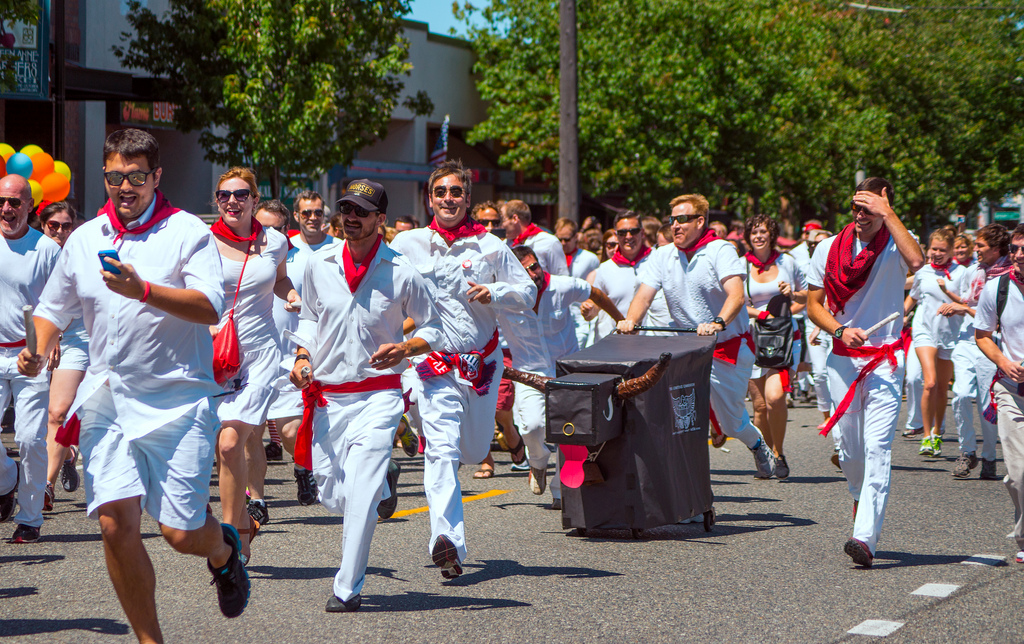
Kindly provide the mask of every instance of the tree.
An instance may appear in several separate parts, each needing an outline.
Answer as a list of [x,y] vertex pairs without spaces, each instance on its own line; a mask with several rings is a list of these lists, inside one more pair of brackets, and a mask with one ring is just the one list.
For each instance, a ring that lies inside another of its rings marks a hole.
[[[348,164],[358,150],[385,134],[403,86],[399,76],[409,74],[408,43],[402,36],[401,16],[408,11],[408,0],[346,1],[300,0],[173,0],[163,19],[133,0],[128,18],[136,33],[122,35],[128,46],[114,48],[124,67],[143,69],[159,78],[162,97],[180,106],[175,113],[176,127],[185,132],[198,130],[207,159],[220,164],[250,164],[270,179],[273,196],[280,197],[282,179],[319,175],[337,163]],[[429,114],[434,107],[422,91],[403,103],[415,114]]]

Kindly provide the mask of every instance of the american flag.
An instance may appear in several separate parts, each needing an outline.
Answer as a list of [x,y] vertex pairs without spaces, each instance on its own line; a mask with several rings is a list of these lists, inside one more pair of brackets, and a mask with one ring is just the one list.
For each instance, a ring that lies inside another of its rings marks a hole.
[[434,148],[429,157],[429,162],[431,165],[438,166],[446,160],[447,155],[449,122],[449,115],[446,115],[440,131],[440,135]]

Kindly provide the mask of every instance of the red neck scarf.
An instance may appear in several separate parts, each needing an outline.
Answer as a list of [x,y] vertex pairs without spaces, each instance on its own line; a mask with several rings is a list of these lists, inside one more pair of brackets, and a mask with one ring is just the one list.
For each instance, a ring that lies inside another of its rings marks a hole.
[[952,265],[952,261],[950,261],[945,264],[941,265],[936,264],[933,262],[930,263],[931,268],[936,271],[940,271],[944,274],[947,279],[950,279],[950,274],[949,269]]
[[692,254],[712,241],[718,239],[718,235],[713,229],[707,228],[699,239],[695,241],[692,245],[684,247],[677,244],[675,244],[677,248],[687,254],[688,258],[692,256]]
[[632,260],[627,259],[622,253],[620,248],[617,248],[611,259],[616,265],[634,267],[648,255],[652,252],[651,248],[645,244],[635,258]]
[[436,216],[427,227],[434,231],[441,235],[449,246],[457,239],[474,236],[488,232],[484,226],[467,215],[460,224],[450,229],[443,229],[437,222]]
[[523,244],[528,238],[544,231],[535,224],[531,223],[513,240],[511,246],[514,247]]
[[571,273],[571,268],[574,257],[579,254],[580,250],[581,249],[577,249],[576,251],[570,254],[566,255],[567,266]]
[[890,234],[887,228],[883,226],[869,243],[855,257],[853,251],[856,234],[854,222],[842,229],[829,250],[823,283],[830,311],[833,315],[844,310],[847,302],[866,282],[875,261],[890,239]]
[[780,256],[779,251],[773,251],[764,263],[762,263],[753,252],[746,253],[745,257],[749,263],[753,265],[757,270],[757,274],[767,271],[776,261]]
[[149,221],[142,225],[129,229],[123,224],[118,216],[113,204],[109,199],[103,207],[98,211],[97,216],[106,215],[111,225],[117,232],[114,239],[115,244],[125,235],[138,235],[149,230],[165,219],[181,210],[174,208],[158,189],[155,194],[156,203],[153,214]]
[[1015,269],[1009,272],[1010,277],[1019,287],[1024,288],[1024,275],[1019,271]]
[[956,262],[961,265],[967,267],[971,265],[973,260],[969,258],[966,262],[964,262],[958,259],[955,259]]
[[250,235],[246,237],[242,237],[238,235],[228,226],[224,222],[222,218],[218,218],[211,227],[211,232],[229,241],[236,242],[251,242],[255,241],[263,230],[262,224],[253,216],[251,219],[251,230]]
[[1013,266],[1007,257],[1000,257],[997,261],[990,266],[979,262],[979,268],[971,284],[969,294],[963,299],[963,303],[971,307],[976,306],[979,300],[982,291],[986,282],[991,279],[999,277],[1012,271]]
[[373,246],[361,264],[357,267],[354,262],[349,251],[348,241],[346,241],[342,250],[344,275],[351,292],[354,294],[362,280],[365,276],[372,261],[377,253],[383,237],[379,234]]
[[538,288],[538,291],[536,301],[533,310],[536,314],[538,312],[540,300],[542,295],[546,291],[550,284],[551,276],[549,272],[543,271],[543,279],[541,284]]

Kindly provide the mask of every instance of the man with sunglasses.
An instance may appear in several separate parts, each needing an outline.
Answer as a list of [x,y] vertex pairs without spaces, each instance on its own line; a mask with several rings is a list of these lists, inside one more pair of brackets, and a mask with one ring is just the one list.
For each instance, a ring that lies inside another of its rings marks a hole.
[[538,290],[509,247],[468,215],[472,174],[458,161],[446,161],[433,171],[428,182],[433,219],[428,227],[403,232],[394,239],[391,246],[406,257],[422,274],[441,315],[446,338],[444,344],[417,365],[422,390],[416,392],[426,442],[424,484],[431,517],[431,534],[428,550],[446,580],[458,576],[467,551],[458,471],[459,463],[479,464],[488,454],[493,431],[501,364],[497,324],[499,311],[529,311],[535,303]]
[[689,194],[676,197],[670,202],[674,244],[656,250],[640,272],[640,286],[617,330],[623,333],[632,333],[637,320],[641,320],[659,292],[664,294],[674,327],[696,328],[699,335],[718,335],[710,380],[711,422],[724,436],[737,439],[751,450],[756,468],[755,477],[768,479],[774,474],[775,460],[759,429],[752,424],[744,402],[754,363],[753,343],[749,330],[749,320],[744,301],[744,281],[748,270],[729,242],[719,239],[716,232],[708,227],[709,202],[703,195]]
[[0,408],[5,408],[12,397],[15,407],[15,438],[21,458],[21,468],[0,448],[0,521],[7,521],[13,513],[16,494],[19,508],[12,543],[29,543],[38,540],[42,524],[47,478],[47,454],[46,437],[49,384],[45,374],[22,375],[17,369],[16,360],[26,343],[25,325],[22,309],[25,305],[37,306],[47,280],[56,266],[61,249],[57,243],[28,225],[29,213],[32,207],[32,194],[27,179],[12,173],[0,179],[0,231],[3,241],[0,245],[0,370]]
[[[555,235],[562,247],[566,260],[570,276],[585,280],[600,267],[600,261],[595,254],[579,247],[578,224],[569,218],[561,218],[556,221],[555,228]],[[574,303],[570,308],[574,319],[578,344],[580,348],[584,347],[592,331],[593,324],[584,318],[579,304]]]
[[[140,535],[143,508],[158,521],[165,540],[178,552],[204,557],[213,575],[221,611],[227,618],[241,615],[248,601],[249,580],[239,558],[241,544],[234,526],[219,524],[208,511],[211,473],[218,423],[212,397],[222,391],[213,378],[213,352],[209,326],[218,322],[225,301],[220,255],[210,229],[197,217],[174,208],[157,188],[161,177],[158,144],[152,135],[134,128],[110,133],[103,148],[104,176],[109,199],[95,218],[72,234],[37,306],[34,322],[38,338],[38,354],[22,349],[17,366],[23,374],[34,376],[43,369],[43,355],[56,344],[58,334],[79,314],[85,320],[90,339],[90,366],[71,409],[81,420],[80,445],[84,463],[87,512],[99,520],[109,574],[127,618],[140,641],[162,641],[155,600],[156,576]],[[120,259],[106,257],[102,266],[97,253],[114,250]]]
[[[874,176],[859,183],[850,205],[854,220],[835,235],[819,243],[811,260],[809,273],[808,318],[833,338],[832,354],[826,359],[831,399],[841,401],[821,432],[839,431],[839,460],[854,501],[854,524],[851,538],[844,543],[844,551],[858,566],[871,567],[889,496],[891,469],[891,448],[900,410],[906,348],[910,337],[903,325],[904,287],[907,271],[916,272],[925,262],[919,245],[894,212],[895,195],[890,181]],[[869,335],[864,331],[877,325],[893,313],[899,314]]]
[[501,210],[502,225],[506,233],[506,239],[510,248],[521,245],[527,245],[534,249],[544,270],[554,275],[569,275],[566,257],[561,244],[555,236],[541,228],[532,222],[532,215],[529,205],[520,200],[510,200],[504,204]]

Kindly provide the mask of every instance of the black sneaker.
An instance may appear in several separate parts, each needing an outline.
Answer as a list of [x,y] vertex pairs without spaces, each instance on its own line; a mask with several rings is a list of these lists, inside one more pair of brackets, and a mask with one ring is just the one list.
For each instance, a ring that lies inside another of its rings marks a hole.
[[250,499],[247,504],[247,510],[250,516],[261,526],[266,525],[269,521],[269,514],[267,505],[265,500]]
[[790,471],[785,455],[779,455],[776,460],[776,467],[775,474],[778,479],[785,479],[790,475]]
[[30,526],[23,524],[19,524],[14,532],[12,537],[8,543],[18,544],[31,543],[38,541],[40,534],[40,528]]
[[392,517],[397,508],[398,496],[397,491],[398,479],[401,472],[400,466],[393,459],[388,462],[388,468],[386,476],[386,480],[390,493],[390,497],[379,502],[377,509],[377,513],[380,519],[386,520]]
[[1000,478],[997,474],[996,469],[996,461],[994,460],[983,459],[980,475],[980,479],[987,480],[996,480]]
[[9,492],[0,496],[0,522],[6,522],[13,516],[17,503],[16,495],[20,478],[20,464],[15,462],[16,468],[16,480],[14,488]]
[[55,500],[55,490],[53,484],[46,482],[44,492],[43,512],[49,512],[53,510],[53,504]]
[[432,560],[434,564],[441,568],[442,577],[445,579],[452,579],[456,578],[462,574],[462,570],[457,558],[458,556],[457,549],[449,538],[445,535],[440,535],[436,541],[432,550]]
[[77,447],[71,446],[72,456],[63,462],[61,469],[61,481],[63,489],[67,492],[74,492],[80,487],[80,476],[76,467],[76,463],[79,452]]
[[330,613],[334,613],[355,612],[361,607],[361,595],[357,594],[349,600],[344,602],[332,595],[332,596],[328,601],[325,610]]
[[271,441],[265,447],[266,461],[283,461],[283,448],[281,444]]
[[297,498],[300,505],[304,506],[308,506],[316,503],[318,494],[317,485],[310,470],[296,466],[294,470],[294,475],[297,485]]
[[239,557],[240,549],[240,540],[237,530],[231,524],[221,524],[225,542],[231,546],[232,552],[226,565],[220,570],[215,570],[208,560],[208,567],[213,575],[212,585],[216,585],[219,607],[224,617],[233,618],[241,615],[247,605],[250,593],[250,583],[248,575]]

